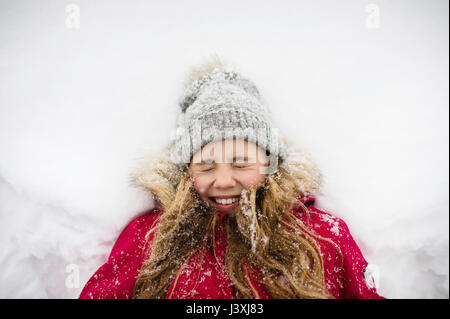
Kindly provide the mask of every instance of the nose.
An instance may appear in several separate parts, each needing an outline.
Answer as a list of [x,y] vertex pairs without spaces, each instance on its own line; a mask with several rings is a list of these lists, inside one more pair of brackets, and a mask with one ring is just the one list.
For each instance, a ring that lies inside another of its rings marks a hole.
[[221,167],[216,170],[214,183],[213,186],[217,188],[231,188],[235,187],[236,183],[236,182],[233,175],[232,170],[226,167]]

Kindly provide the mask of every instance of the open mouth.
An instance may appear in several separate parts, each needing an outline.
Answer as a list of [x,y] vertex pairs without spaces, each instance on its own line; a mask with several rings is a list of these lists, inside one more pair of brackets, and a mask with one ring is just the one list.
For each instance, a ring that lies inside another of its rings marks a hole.
[[224,205],[230,205],[240,201],[240,196],[235,196],[237,197],[223,198],[213,197],[209,197],[210,200],[217,204]]

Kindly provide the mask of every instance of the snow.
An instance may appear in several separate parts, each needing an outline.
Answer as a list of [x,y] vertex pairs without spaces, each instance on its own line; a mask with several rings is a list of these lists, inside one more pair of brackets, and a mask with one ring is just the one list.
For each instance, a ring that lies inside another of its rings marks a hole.
[[[185,3],[105,1],[76,1],[71,4],[54,0],[36,2],[0,0],[0,202],[0,298],[76,298],[87,280],[106,259],[117,236],[130,220],[152,208],[152,198],[129,185],[129,175],[142,157],[165,146],[174,128],[183,81],[189,68],[211,53],[217,53],[235,65],[257,85],[268,104],[280,131],[312,154],[325,179],[316,205],[345,221],[367,260],[379,268],[379,292],[389,298],[449,298],[448,98],[448,1],[378,1],[374,4],[358,1],[277,1],[215,2],[194,0]],[[379,20],[373,18],[378,7]]]
[[334,235],[339,236],[339,221],[334,217],[330,215],[321,215],[320,219],[328,223],[330,227],[330,230]]

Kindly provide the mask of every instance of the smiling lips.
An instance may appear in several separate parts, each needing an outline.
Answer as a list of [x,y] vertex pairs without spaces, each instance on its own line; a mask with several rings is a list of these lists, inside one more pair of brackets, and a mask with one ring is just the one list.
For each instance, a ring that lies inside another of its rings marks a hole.
[[210,197],[211,201],[215,203],[220,205],[227,206],[235,203],[239,201],[240,197],[240,196],[233,195],[231,196],[224,196]]

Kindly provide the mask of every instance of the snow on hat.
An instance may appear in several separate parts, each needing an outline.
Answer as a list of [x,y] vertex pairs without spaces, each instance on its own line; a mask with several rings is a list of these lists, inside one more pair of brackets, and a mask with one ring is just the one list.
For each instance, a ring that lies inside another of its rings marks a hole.
[[258,90],[254,84],[232,69],[221,66],[213,65],[208,72],[201,72],[197,79],[189,83],[179,103],[181,113],[178,118],[176,131],[171,137],[171,160],[177,163],[190,163],[192,156],[206,144],[224,139],[246,139],[265,149],[270,162],[267,173],[276,172],[279,159],[283,160],[286,156],[286,147],[276,128],[272,124],[269,111],[262,99]]

